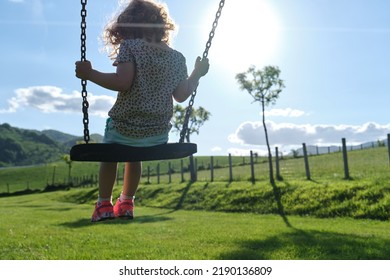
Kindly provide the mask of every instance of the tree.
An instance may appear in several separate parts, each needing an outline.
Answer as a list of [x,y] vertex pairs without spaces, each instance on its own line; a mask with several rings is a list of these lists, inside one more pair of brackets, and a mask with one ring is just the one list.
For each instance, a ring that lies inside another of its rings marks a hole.
[[[211,115],[207,110],[202,107],[197,108],[192,108],[188,123],[188,131],[185,137],[186,141],[190,143],[190,135],[194,133],[199,134],[200,128],[207,121],[208,121]],[[182,129],[185,120],[186,112],[186,108],[185,108],[178,104],[174,105],[173,125],[173,132],[180,133]],[[190,157],[190,165],[191,181],[194,182],[196,181],[196,176],[194,160],[192,154]]]
[[254,66],[250,66],[246,72],[240,73],[236,75],[236,79],[240,85],[241,89],[246,91],[254,98],[254,102],[258,102],[261,104],[262,114],[262,121],[264,129],[267,148],[268,152],[269,170],[270,181],[273,185],[275,181],[274,179],[271,148],[269,143],[269,139],[265,119],[265,107],[271,104],[275,104],[281,92],[284,87],[284,81],[279,78],[280,72],[281,72],[279,68],[275,66],[266,66],[261,70],[257,70]]
[[[199,135],[200,128],[205,122],[209,120],[211,113],[201,106],[197,109],[192,107],[192,109],[188,124],[188,132],[186,135],[186,141],[190,143],[190,135],[195,133]],[[173,132],[180,133],[184,123],[186,112],[186,108],[185,108],[178,104],[174,105],[173,128]]]

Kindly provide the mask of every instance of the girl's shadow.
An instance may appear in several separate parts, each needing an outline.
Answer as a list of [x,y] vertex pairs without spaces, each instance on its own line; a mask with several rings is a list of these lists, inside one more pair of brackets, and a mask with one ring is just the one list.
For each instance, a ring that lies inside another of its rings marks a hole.
[[99,222],[92,223],[90,219],[80,219],[72,222],[68,222],[59,224],[61,226],[72,228],[78,228],[91,226],[102,225],[106,225],[111,224],[109,225],[120,224],[124,225],[131,224],[139,224],[148,223],[161,222],[166,221],[174,219],[172,218],[164,215],[166,215],[171,213],[175,211],[173,210],[159,214],[140,216],[135,217],[133,220],[123,219],[117,218],[112,220],[108,220]]

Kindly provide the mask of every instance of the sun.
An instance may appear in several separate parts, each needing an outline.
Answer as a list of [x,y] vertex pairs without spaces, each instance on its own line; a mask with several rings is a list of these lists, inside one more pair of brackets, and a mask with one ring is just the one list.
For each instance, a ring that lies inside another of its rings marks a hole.
[[261,66],[271,62],[277,52],[280,45],[280,21],[277,14],[273,9],[270,1],[264,0],[230,0],[225,3],[212,45],[209,58],[211,63],[231,72],[237,73],[241,71],[245,71],[251,65]]

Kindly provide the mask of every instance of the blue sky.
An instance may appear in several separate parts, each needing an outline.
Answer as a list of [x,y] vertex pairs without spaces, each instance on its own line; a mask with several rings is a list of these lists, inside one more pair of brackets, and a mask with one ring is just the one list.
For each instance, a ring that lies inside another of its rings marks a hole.
[[[209,55],[211,66],[208,75],[201,80],[194,106],[204,106],[213,116],[201,129],[201,134],[192,136],[192,142],[197,142],[200,155],[246,154],[250,150],[264,152],[264,137],[259,104],[253,103],[249,94],[240,90],[234,75],[244,71],[251,65],[261,68],[267,65],[278,66],[286,86],[275,105],[267,108],[267,122],[271,143],[286,153],[304,142],[309,145],[338,145],[344,136],[351,145],[385,138],[390,131],[389,108],[390,78],[390,0],[226,0],[225,5]],[[82,135],[80,81],[74,77],[74,62],[80,58],[80,2],[65,0],[1,0],[0,5],[0,52],[0,123],[8,123],[16,127],[41,130],[54,129],[76,135]],[[202,54],[220,0],[167,0],[171,15],[180,27],[174,41],[174,47],[186,55],[188,67],[191,72],[195,57]],[[114,71],[99,39],[104,26],[118,7],[118,0],[95,0],[88,1],[87,58],[92,61],[95,68],[107,72]],[[115,99],[116,94],[88,83],[90,104],[90,132],[103,134],[106,114]],[[171,142],[179,138],[172,133]]]

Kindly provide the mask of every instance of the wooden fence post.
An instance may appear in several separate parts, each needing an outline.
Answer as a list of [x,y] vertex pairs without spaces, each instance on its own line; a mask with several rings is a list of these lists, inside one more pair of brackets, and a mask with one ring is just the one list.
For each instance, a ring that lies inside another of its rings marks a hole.
[[184,162],[182,158],[181,160],[181,181],[183,184],[184,180]]
[[197,179],[198,175],[197,177],[198,169],[198,161],[196,157],[194,161],[195,163],[195,171],[194,169],[195,175],[195,181],[197,181]]
[[275,147],[275,157],[276,173],[276,178],[277,180],[281,180],[282,176],[281,178],[280,171],[279,156],[279,152],[278,147]]
[[233,181],[233,177],[232,164],[232,157],[230,152],[229,154],[229,182],[232,182]]
[[344,172],[345,176],[343,177],[346,179],[350,179],[349,168],[348,163],[347,150],[346,139],[344,138],[342,138],[342,148],[343,154],[344,168]]
[[158,162],[157,167],[157,183],[160,184],[160,165]]
[[147,183],[150,184],[150,167],[148,164],[147,171]]
[[387,137],[387,143],[388,149],[389,161],[389,165],[390,163],[390,134],[388,134]]
[[305,168],[307,180],[311,180],[311,177],[309,164],[306,145],[304,142],[302,145],[303,146],[303,150],[304,158]]
[[172,182],[171,177],[171,170],[172,166],[171,168],[171,162],[168,163],[168,167],[169,171],[168,169],[169,180],[169,184]]
[[193,182],[197,181],[197,159],[192,156],[194,155],[190,155],[189,158],[189,163],[190,177],[190,181]]
[[53,169],[52,178],[52,185],[56,184],[55,183],[56,170],[56,166],[54,165]]
[[212,155],[210,158],[210,174],[211,182],[215,181],[214,180],[214,158]]
[[251,180],[252,184],[255,184],[255,179],[254,166],[253,155],[253,151],[250,151],[250,158],[251,174]]

